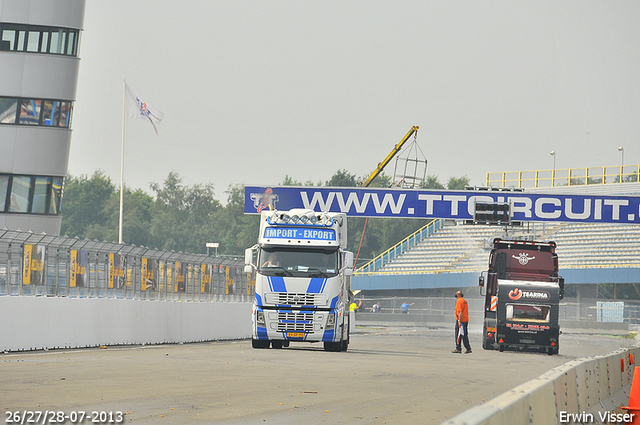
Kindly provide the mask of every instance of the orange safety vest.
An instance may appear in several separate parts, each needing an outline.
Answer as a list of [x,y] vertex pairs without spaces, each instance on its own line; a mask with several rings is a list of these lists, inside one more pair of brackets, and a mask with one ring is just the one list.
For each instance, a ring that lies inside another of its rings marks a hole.
[[469,320],[468,309],[468,305],[465,299],[461,297],[460,296],[457,300],[455,310],[455,317],[457,321],[459,316],[460,318],[461,316],[461,322],[468,322]]

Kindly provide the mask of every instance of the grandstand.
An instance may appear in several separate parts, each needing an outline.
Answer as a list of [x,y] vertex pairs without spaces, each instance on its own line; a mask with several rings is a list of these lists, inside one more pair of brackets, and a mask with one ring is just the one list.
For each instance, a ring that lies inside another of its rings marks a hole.
[[602,267],[640,267],[640,225],[614,224],[571,223],[533,224],[520,228],[510,229],[507,233],[503,227],[448,222],[444,222],[431,236],[425,238],[414,246],[376,270],[381,273],[398,274],[470,272],[479,272],[486,269],[492,240],[496,237],[547,241],[552,240],[556,242],[561,268]]
[[458,225],[454,222],[442,220],[438,230],[377,270],[381,272],[396,273],[440,273],[462,268],[468,268],[475,269],[477,263],[480,268],[486,265],[488,256],[487,243],[492,238],[504,233],[501,229],[489,226],[476,226]]
[[562,268],[601,267],[619,268],[624,267],[638,267],[640,263],[640,225],[630,225],[606,224],[576,224],[566,225],[557,230],[551,237],[558,245],[557,250]]
[[[439,275],[455,273],[476,273],[486,269],[492,240],[497,237],[528,240],[555,241],[561,269],[611,269],[640,269],[640,225],[630,224],[542,222],[526,222],[521,226],[508,227],[466,224],[462,221],[444,220],[436,220],[403,240],[357,270],[356,275],[424,275]],[[540,193],[608,195],[640,195],[640,183],[635,182],[554,186],[543,188],[537,180],[535,188],[526,188],[527,192]],[[577,170],[567,170],[570,176],[576,175]],[[523,187],[524,183],[518,180],[517,187]],[[640,166],[633,166],[635,174]],[[510,181],[502,179],[503,185]],[[605,182],[613,179],[605,178]]]

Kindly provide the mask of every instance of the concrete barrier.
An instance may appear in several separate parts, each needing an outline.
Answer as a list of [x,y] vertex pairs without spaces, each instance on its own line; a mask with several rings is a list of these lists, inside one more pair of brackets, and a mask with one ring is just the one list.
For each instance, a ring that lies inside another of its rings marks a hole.
[[[622,413],[619,408],[627,404],[634,371],[634,361],[640,353],[640,345],[627,349],[622,349],[603,356],[591,357],[569,362],[548,372],[537,378],[524,384],[485,403],[467,410],[444,422],[443,425],[549,425],[565,423],[607,423],[600,417],[608,412]],[[581,419],[570,422],[566,418],[577,418]],[[575,417],[568,415],[581,415]]]
[[249,338],[251,329],[251,302],[190,302],[134,300],[125,299],[10,296],[1,296],[0,304],[0,351],[14,351],[65,348],[75,348],[107,345],[152,344],[208,341],[212,340]]

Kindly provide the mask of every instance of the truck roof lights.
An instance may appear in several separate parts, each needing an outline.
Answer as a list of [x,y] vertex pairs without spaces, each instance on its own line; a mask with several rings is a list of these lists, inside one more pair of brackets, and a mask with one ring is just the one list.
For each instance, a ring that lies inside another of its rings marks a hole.
[[282,222],[287,223],[290,221],[290,217],[289,216],[285,214],[282,214],[278,217]]
[[293,224],[316,225],[332,226],[336,219],[325,213],[318,213],[310,210],[308,211],[291,214],[275,212],[267,218],[270,225],[285,224]]

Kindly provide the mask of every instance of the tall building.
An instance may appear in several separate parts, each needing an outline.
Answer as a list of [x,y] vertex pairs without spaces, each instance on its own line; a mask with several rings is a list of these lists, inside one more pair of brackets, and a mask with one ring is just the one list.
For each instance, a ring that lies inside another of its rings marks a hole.
[[84,17],[85,0],[0,0],[0,228],[31,230],[36,233],[59,234],[62,220],[61,212],[62,190],[68,167],[74,105],[79,65],[79,44]]

